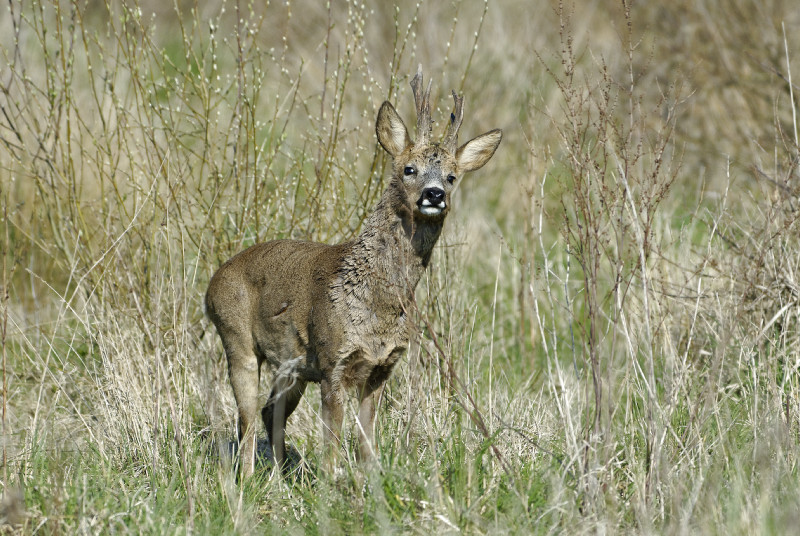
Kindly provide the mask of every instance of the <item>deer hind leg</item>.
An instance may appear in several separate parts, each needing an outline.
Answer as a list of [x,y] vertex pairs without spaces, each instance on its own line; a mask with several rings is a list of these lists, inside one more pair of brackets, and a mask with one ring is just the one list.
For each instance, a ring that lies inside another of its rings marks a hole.
[[240,470],[243,477],[251,476],[254,471],[255,461],[256,434],[258,407],[258,389],[260,373],[260,362],[252,350],[238,349],[234,347],[226,347],[230,380],[238,410],[238,429]]
[[262,411],[262,417],[271,445],[275,465],[283,471],[286,467],[285,428],[288,418],[296,408],[303,395],[306,386],[306,382],[294,376],[282,374],[277,374],[268,401]]

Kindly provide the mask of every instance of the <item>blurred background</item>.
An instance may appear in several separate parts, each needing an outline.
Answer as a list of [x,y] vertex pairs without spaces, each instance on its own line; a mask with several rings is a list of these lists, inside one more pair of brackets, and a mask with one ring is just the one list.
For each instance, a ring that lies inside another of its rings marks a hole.
[[[362,4],[348,1],[212,2],[11,1],[0,9],[0,201],[2,212],[3,501],[0,510],[4,531],[90,533],[123,532],[430,532],[787,532],[798,523],[800,393],[797,76],[800,71],[800,13],[790,1],[676,2],[535,2],[504,0]],[[493,128],[504,129],[503,142],[488,166],[464,179],[428,273],[417,290],[416,332],[407,358],[397,366],[379,410],[380,470],[368,471],[354,461],[350,429],[337,470],[329,475],[320,466],[319,390],[310,387],[287,431],[299,464],[293,479],[276,479],[268,470],[241,484],[219,447],[235,438],[235,409],[222,348],[201,306],[209,278],[223,261],[251,244],[279,237],[339,242],[355,237],[386,186],[389,160],[375,140],[374,121],[381,102],[391,100],[409,126],[416,122],[409,82],[419,64],[432,82],[434,134],[443,134],[455,91],[466,95],[462,142]]]

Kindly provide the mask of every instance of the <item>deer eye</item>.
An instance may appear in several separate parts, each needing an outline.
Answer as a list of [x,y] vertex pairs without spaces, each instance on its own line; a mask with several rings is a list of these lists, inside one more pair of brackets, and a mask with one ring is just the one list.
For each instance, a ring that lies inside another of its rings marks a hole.
[[448,183],[452,185],[456,181],[456,177],[452,174],[447,177],[447,179]]
[[407,176],[416,174],[417,171],[415,167],[411,166],[406,166],[404,169],[404,174]]

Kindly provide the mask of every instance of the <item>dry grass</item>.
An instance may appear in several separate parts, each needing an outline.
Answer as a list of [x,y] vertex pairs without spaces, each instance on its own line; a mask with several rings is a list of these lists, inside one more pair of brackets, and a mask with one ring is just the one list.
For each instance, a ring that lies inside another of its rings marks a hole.
[[[797,524],[800,415],[800,230],[798,226],[798,58],[800,14],[789,1],[679,2],[661,5],[596,2],[534,8],[518,0],[369,6],[346,2],[325,7],[303,0],[259,7],[218,1],[179,9],[165,3],[56,2],[9,2],[0,18],[0,199],[2,205],[3,531],[84,533],[137,532],[484,533],[693,533],[788,532]],[[335,242],[355,234],[382,190],[387,160],[374,139],[375,110],[387,97],[410,117],[409,75],[420,61],[433,76],[438,118],[445,117],[450,87],[466,93],[465,136],[501,126],[505,140],[488,167],[461,187],[441,245],[417,295],[419,334],[389,383],[379,417],[380,471],[366,473],[354,461],[349,437],[336,475],[318,470],[319,396],[312,388],[291,420],[288,435],[307,469],[287,482],[264,471],[241,487],[216,447],[234,438],[234,406],[221,349],[201,306],[207,280],[222,260],[255,241],[288,236]]]

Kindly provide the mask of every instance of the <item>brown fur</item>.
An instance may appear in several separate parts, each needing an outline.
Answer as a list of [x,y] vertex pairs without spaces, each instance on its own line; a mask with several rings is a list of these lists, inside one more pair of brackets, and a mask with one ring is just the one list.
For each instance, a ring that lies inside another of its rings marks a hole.
[[[454,96],[457,108],[443,145],[428,142],[429,132],[418,133],[418,143],[412,142],[400,117],[388,101],[381,106],[376,125],[377,139],[393,158],[392,176],[384,193],[356,239],[336,245],[290,240],[277,240],[253,246],[230,259],[212,277],[206,296],[207,313],[219,331],[228,361],[230,379],[238,409],[241,468],[244,475],[253,473],[258,388],[261,364],[267,362],[274,373],[274,384],[262,416],[278,466],[285,462],[284,430],[287,418],[297,406],[308,381],[320,383],[325,436],[329,444],[338,444],[345,391],[355,388],[360,399],[359,420],[361,458],[373,456],[373,424],[377,402],[393,366],[404,353],[410,336],[407,313],[415,288],[429,261],[450,206],[451,179],[460,180],[464,173],[481,167],[491,158],[502,137],[500,130],[489,131],[455,150],[457,131],[462,114],[460,97]],[[418,91],[423,79],[419,71],[413,82],[420,125],[430,126],[428,94]],[[415,173],[405,173],[410,166]]]

